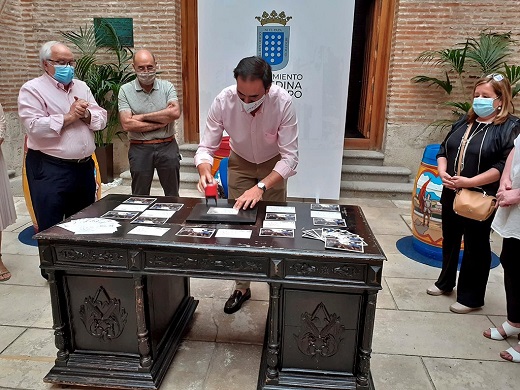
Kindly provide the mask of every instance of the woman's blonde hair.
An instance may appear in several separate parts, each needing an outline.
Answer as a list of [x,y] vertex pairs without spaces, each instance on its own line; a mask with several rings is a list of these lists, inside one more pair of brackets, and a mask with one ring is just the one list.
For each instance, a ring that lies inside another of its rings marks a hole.
[[[497,109],[498,113],[493,120],[493,124],[500,124],[505,122],[509,116],[509,115],[514,113],[514,107],[512,101],[511,85],[508,79],[500,73],[494,73],[479,79],[476,83],[473,90],[474,95],[476,88],[480,85],[488,83],[492,86],[494,91],[502,103]],[[478,117],[471,106],[468,112],[468,123],[474,122]]]

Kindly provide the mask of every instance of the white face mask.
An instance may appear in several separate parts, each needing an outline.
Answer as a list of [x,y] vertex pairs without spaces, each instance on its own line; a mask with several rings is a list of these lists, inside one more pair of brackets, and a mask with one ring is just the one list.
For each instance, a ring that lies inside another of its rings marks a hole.
[[137,78],[142,85],[146,85],[146,86],[154,84],[154,83],[156,76],[156,72],[149,72],[145,73],[136,73]]
[[249,103],[245,103],[244,101],[240,100],[241,103],[244,109],[247,113],[250,113],[257,109],[264,101],[266,96],[265,93],[259,100]]

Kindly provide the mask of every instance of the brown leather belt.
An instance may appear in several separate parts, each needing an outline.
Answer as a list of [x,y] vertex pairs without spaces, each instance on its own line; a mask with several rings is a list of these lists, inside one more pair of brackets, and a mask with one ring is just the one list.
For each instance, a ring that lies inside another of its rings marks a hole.
[[135,139],[130,140],[130,144],[157,144],[171,142],[173,141],[174,137],[172,137],[174,136],[162,139],[142,140],[133,140]]

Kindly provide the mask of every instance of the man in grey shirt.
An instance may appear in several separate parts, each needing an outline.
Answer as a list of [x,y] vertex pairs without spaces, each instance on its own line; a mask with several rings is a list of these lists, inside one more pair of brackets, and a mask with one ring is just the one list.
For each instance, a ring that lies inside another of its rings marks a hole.
[[130,143],[128,155],[132,180],[132,195],[149,195],[155,168],[157,171],[160,182],[166,196],[179,196],[180,166],[180,159],[179,148],[175,138],[174,121],[180,117],[181,112],[176,91],[172,83],[156,78],[156,58],[149,50],[139,50],[134,54],[133,65],[137,78],[121,87],[118,98],[118,107],[122,129],[127,132]]

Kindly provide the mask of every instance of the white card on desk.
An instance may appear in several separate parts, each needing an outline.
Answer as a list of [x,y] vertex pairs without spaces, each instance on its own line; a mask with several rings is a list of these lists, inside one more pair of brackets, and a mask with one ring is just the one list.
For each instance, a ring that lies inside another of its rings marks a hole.
[[238,238],[249,239],[251,238],[252,230],[232,229],[218,229],[216,234],[215,237],[220,238]]
[[295,213],[295,207],[287,206],[266,206],[266,212],[269,213]]
[[121,204],[114,208],[114,210],[121,211],[136,211],[138,212],[143,211],[149,206],[145,204]]
[[296,229],[296,223],[293,221],[268,221],[264,220],[263,223],[263,228],[270,228],[289,229]]
[[151,217],[168,218],[168,219],[172,217],[175,212],[176,211],[166,210],[145,210],[141,215],[141,217]]
[[221,207],[210,207],[208,211],[207,210],[207,214],[211,214],[228,215],[237,215],[239,211],[238,209]]
[[311,210],[311,217],[313,218],[317,218],[336,219],[342,219],[342,217],[341,212],[333,212],[325,211]]
[[170,229],[168,228],[155,227],[143,226],[138,226],[128,232],[128,234],[148,235],[151,236],[162,236]]

